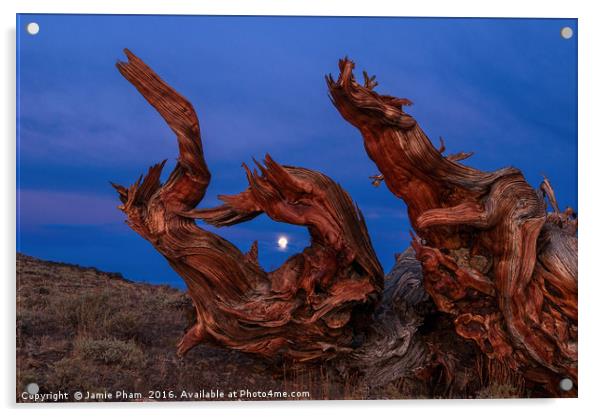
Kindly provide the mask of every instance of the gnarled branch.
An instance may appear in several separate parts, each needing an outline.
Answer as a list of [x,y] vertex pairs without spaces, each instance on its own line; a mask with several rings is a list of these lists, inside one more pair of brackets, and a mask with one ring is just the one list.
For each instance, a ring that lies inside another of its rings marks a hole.
[[[178,162],[165,183],[160,182],[164,162],[154,165],[130,187],[114,184],[129,225],[159,251],[185,282],[196,309],[196,323],[179,342],[178,351],[182,355],[201,342],[215,343],[234,349],[269,356],[283,355],[301,362],[335,358],[332,363],[345,363],[342,373],[357,368],[375,385],[383,385],[397,378],[441,381],[445,392],[453,385],[461,391],[475,370],[461,364],[470,356],[473,366],[479,359],[468,339],[474,341],[483,353],[534,382],[543,383],[554,394],[560,377],[577,378],[577,220],[572,208],[560,211],[550,183],[546,178],[537,192],[514,167],[487,173],[458,163],[472,153],[443,156],[445,144],[436,149],[413,117],[403,111],[412,101],[375,92],[376,78],[365,73],[363,86],[355,82],[351,60],[341,60],[339,78],[326,77],[332,101],[343,117],[362,132],[366,151],[382,173],[371,177],[375,186],[384,180],[389,190],[406,202],[411,223],[416,232],[410,249],[398,258],[394,273],[385,284],[382,268],[376,257],[361,212],[341,186],[317,171],[278,164],[268,155],[252,169],[243,164],[249,187],[236,195],[220,196],[221,206],[199,209],[211,177],[204,159],[197,115],[192,105],[157,76],[145,63],[126,49],[128,62],[118,62],[118,69],[157,110],[176,135],[179,147]],[[232,226],[265,214],[275,221],[306,226],[312,243],[271,273],[259,266],[257,241],[245,254],[225,239],[198,226],[197,219],[218,227]],[[450,319],[440,319],[437,325],[423,323],[434,315],[435,308],[453,318],[454,334]],[[554,211],[546,213],[545,195]]]
[[552,391],[560,378],[569,377],[576,381],[577,374],[576,261],[576,221],[571,220],[572,210],[560,216],[549,181],[545,180],[542,188],[550,200],[555,212],[547,214],[542,194],[532,188],[516,168],[506,168],[493,172],[485,172],[457,163],[469,154],[443,157],[444,143],[436,149],[413,117],[404,112],[400,104],[408,101],[381,94],[356,82],[353,73],[354,63],[347,59],[339,61],[340,74],[337,80],[328,75],[327,82],[333,103],[343,117],[360,130],[369,156],[376,164],[391,192],[406,202],[411,223],[418,235],[413,244],[423,268],[425,288],[441,310],[455,317],[456,330],[460,335],[476,341],[484,353],[527,375],[532,380],[547,383]]
[[[362,215],[346,192],[328,177],[315,171],[279,164],[268,155],[252,170],[244,166],[250,187],[235,196],[221,196],[224,205],[208,209],[196,209],[209,184],[210,174],[203,156],[198,119],[192,105],[163,81],[138,57],[126,50],[128,62],[118,62],[117,68],[161,115],[177,136],[179,151],[178,163],[164,184],[159,180],[164,163],[151,167],[146,175],[129,188],[114,185],[123,204],[120,208],[126,213],[128,224],[155,247],[185,281],[196,308],[197,321],[180,342],[178,350],[181,355],[202,341],[217,343],[235,349],[269,356],[280,354],[302,361],[331,357],[350,349],[369,323],[370,315],[380,297],[383,287],[383,272],[374,252]],[[229,226],[252,219],[263,213],[276,221],[306,226],[310,233],[311,245],[289,259],[278,269],[267,273],[258,264],[256,242],[246,255],[228,241],[198,226],[194,219],[201,219],[216,226]]]

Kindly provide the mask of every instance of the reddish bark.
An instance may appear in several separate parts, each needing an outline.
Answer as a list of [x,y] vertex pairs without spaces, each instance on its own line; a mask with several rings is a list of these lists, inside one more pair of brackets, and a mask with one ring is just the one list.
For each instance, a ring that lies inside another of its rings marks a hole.
[[[270,357],[281,355],[300,361],[340,358],[363,368],[364,375],[382,385],[396,378],[443,379],[448,390],[460,357],[478,361],[471,342],[461,343],[453,331],[429,332],[423,324],[429,310],[421,282],[439,310],[452,317],[457,334],[475,343],[488,357],[557,393],[558,380],[563,377],[577,378],[577,219],[571,208],[561,213],[548,179],[535,191],[515,167],[486,173],[458,163],[472,153],[443,156],[445,143],[435,148],[412,116],[402,110],[412,101],[375,93],[376,80],[364,73],[364,86],[354,81],[352,61],[340,60],[340,78],[326,77],[331,97],[342,116],[361,131],[367,153],[382,173],[371,177],[375,186],[384,181],[391,192],[406,202],[410,221],[417,234],[411,243],[422,266],[423,279],[409,251],[397,260],[404,269],[384,285],[383,272],[373,250],[363,217],[347,193],[327,176],[309,169],[280,165],[268,156],[253,171],[243,164],[250,187],[236,195],[221,196],[222,206],[197,210],[211,178],[204,159],[197,115],[190,103],[171,88],[137,57],[126,50],[128,62],[118,62],[118,69],[159,113],[178,137],[179,161],[163,185],[160,178],[164,162],[151,167],[146,176],[128,188],[115,184],[129,225],[157,249],[186,283],[196,309],[197,321],[178,345],[180,355],[204,341]],[[272,272],[263,271],[257,260],[257,243],[245,255],[227,240],[196,225],[199,219],[220,228],[248,221],[264,213],[275,221],[307,226],[312,244]],[[469,371],[463,372],[464,382],[456,382],[456,387],[465,387]],[[554,211],[546,214],[545,195]]]
[[[327,76],[327,82],[333,103],[344,118],[361,131],[366,151],[382,173],[378,180],[384,180],[389,190],[407,204],[410,221],[417,234],[412,244],[423,267],[424,286],[440,310],[453,315],[457,333],[476,342],[485,354],[524,374],[528,379],[546,384],[555,392],[559,380],[566,376],[577,382],[577,220],[571,208],[560,213],[549,181],[545,180],[539,190],[532,189],[518,169],[506,168],[486,173],[457,162],[471,154],[443,157],[444,143],[436,149],[414,118],[403,110],[403,106],[412,104],[410,100],[376,93],[374,89],[377,83],[364,72],[365,83],[361,86],[353,76],[354,63],[346,58],[339,62],[340,74],[337,80]],[[547,214],[544,196],[548,198],[553,211]]]
[[[383,290],[383,271],[376,257],[361,213],[344,190],[325,175],[308,169],[280,165],[267,155],[263,164],[256,162],[257,170],[252,171],[245,165],[249,188],[236,195],[220,197],[224,204],[212,209],[194,209],[203,198],[210,179],[210,173],[204,159],[197,116],[191,104],[170,87],[136,56],[126,50],[128,62],[118,62],[117,68],[161,115],[177,136],[179,148],[178,163],[163,185],[159,179],[165,162],[152,166],[146,175],[129,188],[116,185],[128,224],[159,251],[186,283],[197,312],[197,322],[179,343],[178,352],[183,354],[202,341],[213,342],[235,349],[270,356],[280,353],[300,361],[331,357],[340,352],[348,352],[369,323],[370,315]],[[201,219],[217,227],[228,226],[249,220],[263,213],[276,221],[307,226],[311,239],[311,245],[289,259],[279,268],[271,272],[264,271],[257,261],[257,244],[246,255],[222,237],[198,227],[194,219]]]

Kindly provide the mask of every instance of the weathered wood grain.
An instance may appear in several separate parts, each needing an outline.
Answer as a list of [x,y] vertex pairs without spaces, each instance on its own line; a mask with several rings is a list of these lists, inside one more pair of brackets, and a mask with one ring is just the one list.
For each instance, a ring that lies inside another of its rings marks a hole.
[[[515,167],[487,173],[461,164],[472,152],[444,156],[445,144],[436,149],[413,117],[403,110],[411,100],[375,93],[376,80],[365,73],[363,86],[353,76],[354,63],[341,59],[339,78],[326,77],[331,99],[342,116],[361,131],[368,156],[376,163],[380,173],[371,177],[375,186],[384,181],[390,191],[407,203],[410,221],[415,232],[412,248],[397,258],[397,266],[386,283],[360,210],[340,186],[320,172],[278,164],[268,155],[252,169],[243,164],[249,187],[236,195],[220,196],[222,206],[198,209],[210,181],[210,172],[204,158],[198,119],[193,106],[156,75],[146,64],[126,49],[127,61],[116,64],[120,72],[157,110],[176,135],[179,148],[178,162],[164,184],[160,180],[165,161],[151,167],[146,175],[127,188],[114,184],[130,227],[151,243],[186,283],[196,309],[196,323],[179,343],[178,352],[182,355],[202,341],[273,358],[281,355],[297,362],[328,361],[343,373],[359,371],[374,387],[401,378],[444,387],[437,395],[461,392],[478,373],[473,367],[480,362],[472,341],[491,359],[558,396],[558,381],[565,376],[577,381],[577,219],[572,209],[560,211],[550,182],[545,178],[539,190],[533,189]],[[312,243],[275,270],[266,273],[259,264],[256,242],[246,254],[223,238],[198,226],[198,219],[217,227],[229,227],[264,214],[276,221],[306,226]],[[454,320],[448,329],[440,313]],[[553,210],[548,214],[546,196]]]
[[[457,334],[475,341],[484,353],[537,382],[548,384],[550,391],[556,391],[560,378],[569,377],[577,381],[577,216],[569,209],[560,213],[549,180],[544,180],[540,190],[532,189],[517,168],[506,168],[491,172],[484,172],[459,163],[467,154],[443,157],[444,143],[436,149],[414,118],[402,108],[413,103],[409,100],[380,94],[374,91],[376,80],[364,74],[365,82],[363,86],[354,79],[352,61],[344,59],[339,62],[340,73],[337,80],[327,75],[327,83],[333,103],[343,117],[361,132],[368,155],[376,164],[388,189],[407,204],[410,221],[417,234],[412,244],[422,264],[425,288],[440,310],[454,316]],[[547,214],[545,196],[554,210]]]
[[[127,224],[154,246],[185,281],[197,311],[197,321],[180,342],[178,352],[183,354],[202,341],[217,343],[234,349],[270,356],[281,354],[299,361],[328,358],[351,350],[371,320],[371,314],[381,295],[383,287],[383,271],[376,257],[361,213],[346,192],[326,175],[308,169],[281,165],[268,156],[252,170],[244,165],[249,187],[237,195],[220,197],[224,204],[216,208],[197,209],[210,182],[210,173],[204,159],[197,115],[192,105],[162,80],[141,60],[126,49],[127,61],[116,64],[119,71],[161,115],[176,135],[179,148],[178,163],[163,185],[160,178],[164,162],[151,167],[146,175],[128,188],[114,184],[123,204],[119,207],[127,216]],[[264,213],[273,220],[308,227],[311,245],[289,259],[275,271],[265,272],[257,261],[257,245],[245,254],[225,239],[198,226],[195,219],[201,219],[217,227],[229,226],[249,220]]]

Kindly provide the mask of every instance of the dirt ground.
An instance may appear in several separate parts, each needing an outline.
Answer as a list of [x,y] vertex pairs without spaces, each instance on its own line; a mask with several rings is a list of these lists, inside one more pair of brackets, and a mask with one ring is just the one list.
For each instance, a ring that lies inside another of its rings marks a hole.
[[[73,401],[76,392],[82,393],[84,401],[283,400],[428,398],[423,392],[407,392],[402,380],[377,389],[370,389],[353,377],[341,378],[332,367],[314,366],[294,367],[282,361],[266,359],[236,351],[204,345],[196,347],[183,358],[176,357],[176,344],[194,319],[194,311],[190,300],[184,292],[164,285],[153,285],[129,281],[117,273],[108,273],[75,265],[44,261],[17,253],[17,363],[16,402],[33,402],[27,394],[27,384],[35,383],[39,388],[38,395],[61,392],[70,395],[65,401]],[[494,384],[485,387],[473,396],[484,398],[516,397],[524,395],[521,387]]]

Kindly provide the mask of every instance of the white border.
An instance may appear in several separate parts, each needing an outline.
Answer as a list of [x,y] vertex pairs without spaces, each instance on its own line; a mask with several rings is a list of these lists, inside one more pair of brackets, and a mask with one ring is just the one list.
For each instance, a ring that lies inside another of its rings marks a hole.
[[596,249],[600,242],[600,220],[596,210],[601,207],[599,186],[602,132],[599,113],[600,109],[602,68],[600,55],[602,36],[602,23],[594,2],[558,1],[533,2],[510,0],[491,2],[466,0],[397,2],[340,0],[307,1],[259,0],[218,1],[150,0],[139,1],[111,0],[93,2],[61,0],[8,2],[4,0],[0,3],[3,34],[2,85],[3,99],[0,104],[4,133],[2,142],[2,177],[0,193],[2,200],[2,237],[1,264],[4,268],[3,280],[2,343],[3,374],[0,380],[0,392],[3,407],[8,409],[8,414],[32,414],[38,410],[30,406],[14,406],[15,364],[14,318],[15,294],[14,275],[15,225],[15,13],[188,14],[404,16],[485,17],[553,17],[578,18],[579,60],[579,169],[580,267],[582,279],[580,285],[580,371],[578,400],[452,401],[414,401],[270,403],[196,403],[100,405],[94,406],[74,405],[46,406],[38,411],[51,416],[78,415],[105,416],[109,410],[116,415],[143,414],[147,416],[163,416],[168,413],[222,414],[235,412],[247,416],[329,414],[333,413],[363,417],[374,408],[385,414],[468,415],[492,416],[528,412],[544,415],[587,415],[596,408],[599,385],[601,339],[600,332],[601,304],[600,268],[597,264]]

